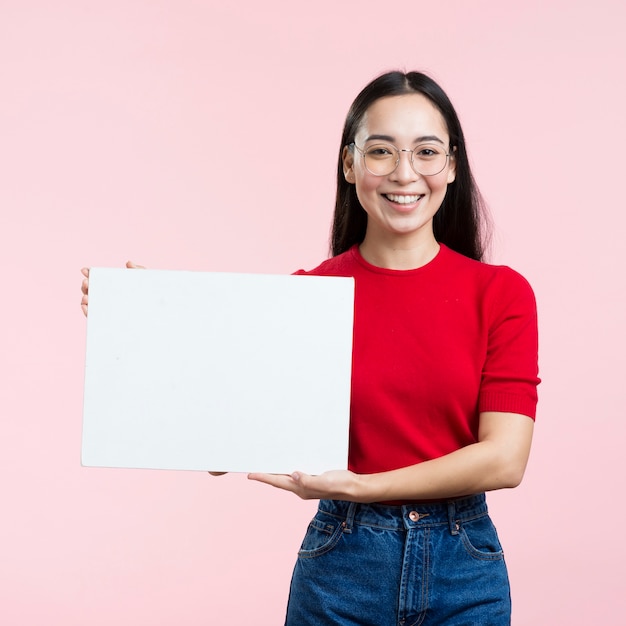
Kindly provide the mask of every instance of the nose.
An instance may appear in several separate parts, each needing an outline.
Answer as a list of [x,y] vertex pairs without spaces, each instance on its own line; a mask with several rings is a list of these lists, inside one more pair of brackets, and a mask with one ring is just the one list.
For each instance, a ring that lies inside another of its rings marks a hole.
[[411,182],[416,180],[420,176],[414,169],[411,161],[412,157],[412,151],[407,149],[398,150],[399,160],[396,169],[388,176],[393,180],[403,183]]

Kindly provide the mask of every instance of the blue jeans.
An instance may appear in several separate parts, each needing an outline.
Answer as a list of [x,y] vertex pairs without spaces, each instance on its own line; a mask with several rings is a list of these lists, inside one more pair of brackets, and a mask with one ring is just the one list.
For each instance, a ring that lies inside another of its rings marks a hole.
[[495,529],[488,515],[484,494],[438,503],[393,506],[328,500],[320,501],[319,509],[309,526],[299,553],[292,580],[286,622],[287,626],[416,626],[502,626],[510,624],[510,589],[502,549]]

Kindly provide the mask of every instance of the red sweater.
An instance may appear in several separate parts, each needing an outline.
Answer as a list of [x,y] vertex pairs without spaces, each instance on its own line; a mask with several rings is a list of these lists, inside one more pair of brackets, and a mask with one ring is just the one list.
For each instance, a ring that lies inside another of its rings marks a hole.
[[364,260],[356,245],[345,253],[324,262],[314,270],[300,274],[355,277],[355,306],[349,468],[358,473],[372,473],[404,467],[444,455],[476,441],[479,411],[513,412],[535,417],[537,376],[537,316],[533,291],[522,276],[505,266],[493,266],[469,259],[442,245],[439,254],[427,265],[413,270],[393,270],[376,267]]

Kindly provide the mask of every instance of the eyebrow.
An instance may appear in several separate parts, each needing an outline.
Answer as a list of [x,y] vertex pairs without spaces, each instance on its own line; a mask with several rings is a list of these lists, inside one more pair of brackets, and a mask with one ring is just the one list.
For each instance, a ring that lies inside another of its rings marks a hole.
[[[443,141],[438,137],[434,135],[425,135],[427,136],[422,136],[415,139],[414,143],[421,143],[425,142],[434,141],[439,143],[445,145]],[[366,141],[378,140],[392,142],[396,141],[394,137],[388,135],[384,135],[374,134],[366,138]]]

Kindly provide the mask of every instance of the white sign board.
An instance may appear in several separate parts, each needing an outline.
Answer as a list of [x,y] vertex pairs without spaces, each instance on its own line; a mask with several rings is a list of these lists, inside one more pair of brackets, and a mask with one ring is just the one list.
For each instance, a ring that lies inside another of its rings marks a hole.
[[82,461],[84,466],[287,473],[298,470],[314,474],[347,467],[354,288],[353,278],[238,274],[91,268],[84,401]]

